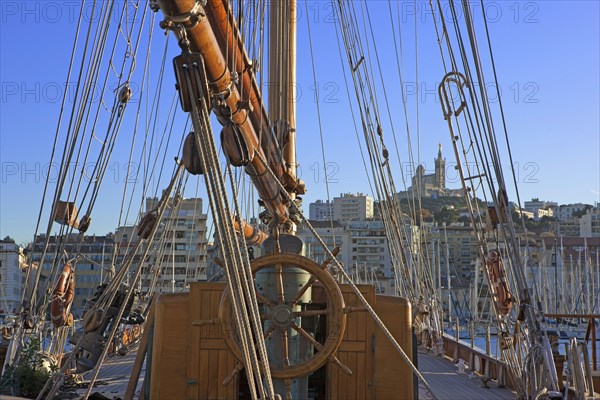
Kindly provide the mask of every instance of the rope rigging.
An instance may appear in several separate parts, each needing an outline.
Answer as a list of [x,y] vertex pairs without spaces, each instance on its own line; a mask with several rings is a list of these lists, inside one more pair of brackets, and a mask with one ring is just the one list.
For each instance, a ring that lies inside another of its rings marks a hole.
[[[501,167],[500,154],[493,122],[493,115],[488,95],[471,12],[466,2],[461,2],[466,34],[462,31],[457,19],[457,8],[451,0],[449,4],[453,17],[454,38],[459,50],[459,59],[455,56],[450,34],[442,17],[442,34],[450,60],[452,72],[446,71],[446,76],[439,89],[443,112],[450,131],[473,227],[478,239],[478,248],[492,297],[493,310],[498,321],[503,357],[510,367],[519,395],[524,398],[536,393],[542,388],[556,390],[558,384],[548,340],[541,325],[542,316],[537,307],[537,289],[534,282],[533,293],[527,287],[523,265],[527,263],[527,255],[522,259],[519,251],[520,245],[508,207],[507,190]],[[487,192],[492,197],[494,208],[488,208],[488,218],[492,209],[498,219],[491,228],[482,226],[481,218],[474,217],[482,215],[475,200],[477,193],[482,193],[487,202]],[[503,295],[501,289],[514,297],[514,301],[520,306],[514,322],[507,311],[499,305]],[[504,290],[495,283],[498,279],[498,263],[506,259],[510,285]],[[543,379],[531,379],[531,375],[538,367],[531,363],[537,363]],[[445,57],[438,31],[436,26],[441,55]],[[505,134],[507,138],[503,109],[500,107]],[[510,329],[514,326],[516,344],[510,334]],[[490,55],[489,34],[486,21],[486,33]],[[495,83],[498,89],[497,75],[493,66]],[[441,14],[441,2],[437,1],[437,9]],[[499,251],[500,261],[492,261]],[[476,170],[471,172],[469,160]],[[458,99],[452,89],[458,89]],[[513,180],[516,184],[516,178],[513,171]],[[469,57],[467,47],[472,51]],[[525,351],[517,350],[517,346]]]
[[[83,178],[86,177],[89,179],[88,186],[81,201],[85,201],[85,198],[93,182],[94,188],[92,191],[92,198],[89,203],[87,210],[79,228],[82,233],[87,228],[86,224],[89,224],[89,216],[94,205],[96,197],[102,181],[106,167],[116,139],[116,133],[118,133],[118,127],[120,123],[112,129],[110,127],[118,109],[118,115],[122,115],[122,112],[127,99],[121,98],[118,102],[116,97],[115,100],[115,106],[111,115],[111,122],[107,131],[107,135],[105,139],[102,143],[102,148],[99,153],[98,160],[95,164],[94,171],[91,176],[87,176],[84,168],[79,176],[78,180],[73,179],[68,192],[67,199],[71,199],[71,193],[74,193],[73,203],[77,202],[77,197]],[[70,132],[75,131],[75,133],[71,138],[71,145],[68,153],[63,153],[63,161],[61,165],[64,166],[69,165],[71,157],[73,154],[79,130],[80,122],[78,122],[73,130],[71,130],[71,123],[69,129],[69,136],[71,136]],[[52,222],[52,215],[56,215],[56,205],[64,184],[68,175],[68,172],[66,168],[61,167],[61,171],[59,174],[59,181],[57,185],[57,189],[55,195],[55,200],[50,220],[50,227]],[[80,104],[78,113],[81,117],[88,109],[88,115],[90,108],[85,105],[90,103],[89,90],[87,89],[91,85],[85,84],[86,88],[87,98],[85,95],[79,103]],[[98,119],[98,111],[97,111],[92,130],[83,162],[84,166],[87,162],[87,158],[89,154],[93,138],[95,137],[93,133]],[[55,261],[51,269],[50,276],[56,276],[57,263],[58,257],[55,256],[61,251],[61,246],[59,245],[56,250],[54,259]],[[79,158],[84,140],[82,139],[80,142],[75,165],[80,165]],[[65,230],[67,228],[61,227],[61,244],[62,242],[62,236],[65,234],[70,234],[72,228],[66,233]],[[37,286],[41,272],[41,268],[39,268],[36,275],[36,280],[34,286]],[[43,263],[47,249],[47,245],[46,245],[41,258]],[[104,81],[102,91],[103,93],[107,83],[107,75],[106,75]],[[91,74],[85,79],[89,82],[91,79],[95,80]],[[33,298],[28,301],[24,301],[24,303],[32,304],[34,303]],[[97,55],[103,48],[99,47],[98,50],[94,51]],[[98,63],[96,63],[94,69],[99,72]],[[111,58],[116,47],[116,41],[112,51]],[[92,30],[88,28],[88,42],[89,40],[89,34]],[[87,121],[82,129],[86,130]],[[47,237],[47,242],[50,236],[48,230]],[[120,21],[122,21],[124,13],[123,11]],[[83,70],[85,63],[82,65],[81,72]],[[42,300],[41,304],[45,304],[45,300]],[[72,58],[74,58],[75,51],[74,49]],[[125,58],[122,66],[125,67]],[[79,240],[81,240],[83,236],[81,234]],[[89,65],[90,67],[93,63],[93,60]],[[133,69],[130,67],[130,74]],[[75,181],[77,184],[74,189]],[[84,59],[86,53],[84,50]],[[99,59],[99,57],[94,57],[95,59]],[[82,121],[80,117],[78,121]],[[108,151],[104,151],[106,147]],[[73,218],[77,218],[76,214]],[[31,296],[35,296],[34,292]],[[65,142],[68,143],[69,139]]]
[[[145,240],[137,240],[134,251],[130,253],[130,257],[124,260],[122,265],[115,278],[110,281],[107,287],[102,293],[92,309],[88,310],[88,324],[98,324],[106,318],[109,309],[108,305],[112,305],[119,288],[126,276],[135,254],[139,251]],[[125,296],[117,314],[116,315],[106,342],[111,343],[119,326],[119,322],[122,318],[130,298],[133,294],[136,284],[141,275],[143,261],[147,256],[151,246],[145,246],[141,260],[137,267],[132,281],[125,293]],[[59,374],[53,375],[47,382],[45,386],[38,396],[37,400],[41,400],[45,394],[46,390],[50,389],[47,398],[53,398],[60,386],[64,378],[64,372],[74,358],[82,344],[84,335],[82,335],[64,365]],[[180,176],[183,170],[183,165],[180,164],[172,178],[169,187],[164,191],[155,211],[157,216],[157,220],[161,220],[167,207],[169,197],[174,188],[176,182]],[[86,392],[83,399],[86,400],[90,394],[108,351],[109,346],[105,345],[95,367]],[[146,240],[151,243],[157,230],[158,223],[150,224],[150,231],[144,232],[147,236]],[[139,224],[138,229],[142,229],[143,225]]]
[[[243,114],[255,131],[259,149],[240,163],[245,166],[251,161],[261,193],[275,193],[285,212],[278,216],[275,206],[264,219],[276,240],[280,231],[295,226],[295,216],[306,225],[335,265],[331,270],[347,283],[395,349],[429,391],[430,387],[372,308],[341,263],[299,209],[299,200],[286,179],[288,171],[276,170],[269,147],[272,140],[280,139],[274,153],[283,151],[285,134],[273,133],[264,112],[248,117],[254,100],[248,90],[251,84],[263,88],[263,73],[256,70],[263,60],[264,22],[266,2],[259,0],[246,10],[243,2],[237,2],[237,30],[233,11],[227,21],[228,31],[216,40],[224,47],[225,73],[232,76],[225,90],[215,91],[216,83],[208,81],[201,54],[191,52],[183,22],[166,18],[165,25],[175,33],[186,58],[178,83],[187,118],[177,153],[181,155],[190,122],[193,128],[191,135],[198,151],[216,239],[223,252],[222,264],[243,360],[235,369],[246,368],[252,398],[276,398],[258,302],[264,303],[255,287],[249,254],[242,230],[234,226],[255,213],[255,195],[234,167],[240,166],[227,151],[219,153],[211,126],[210,111],[226,126],[242,125],[233,118]],[[141,46],[147,7],[140,22],[136,20],[140,4],[125,2],[115,29],[113,22],[117,6],[114,0],[102,3],[95,32],[89,25],[85,41],[76,94],[66,135],[58,181],[54,190],[50,218],[37,272],[28,271],[27,279],[33,279],[37,288],[47,255],[52,258],[48,287],[61,275],[60,264],[64,259],[74,273],[89,225],[121,130],[132,93],[131,84]],[[473,81],[485,82],[472,15],[467,13],[468,3],[463,1],[466,31],[454,19],[454,31],[459,50],[455,55],[448,27],[436,31],[447,78],[440,87],[443,111],[452,137],[457,161],[476,161],[464,167],[463,186],[473,226],[482,229],[482,214],[476,192],[492,200],[501,219],[497,231],[478,233],[478,248],[490,287],[490,254],[498,255],[497,267],[506,258],[506,279],[511,294],[521,305],[519,321],[511,321],[517,310],[503,312],[490,300],[504,333],[515,327],[515,339],[532,338],[523,355],[508,338],[502,343],[505,360],[519,381],[519,393],[529,395],[543,384],[525,373],[546,362],[545,336],[529,335],[528,330],[539,331],[541,316],[536,303],[537,289],[529,293],[521,266],[525,261],[518,252],[517,235],[507,210],[506,184],[500,168],[500,156],[489,96],[484,84],[475,90]],[[348,80],[344,77],[352,119],[370,189],[376,195],[393,264],[396,292],[416,304],[427,303],[431,308],[434,330],[441,334],[442,327],[438,317],[442,302],[435,283],[435,247],[432,243],[432,258],[427,256],[427,234],[412,230],[413,226],[424,226],[419,179],[405,207],[399,199],[394,173],[399,166],[405,190],[406,182],[392,106],[389,78],[383,69],[367,1],[356,2],[332,2],[339,15],[338,49],[345,68],[350,68],[355,98],[351,99]],[[168,175],[167,157],[175,128],[177,93],[173,96],[166,120],[159,119],[159,110],[164,108],[164,67],[168,52],[166,40],[153,98],[150,103],[150,47],[148,43],[142,77],[142,91],[135,115],[126,176],[135,175],[133,185],[125,178],[117,226],[125,226],[131,211],[137,208],[138,177],[142,175],[141,200],[135,225],[145,234],[138,242],[131,236],[114,245],[111,265],[121,265],[87,311],[84,323],[92,325],[113,318],[104,336],[108,344],[117,336],[129,303],[144,278],[148,281],[148,294],[166,288],[165,264],[170,261],[175,275],[177,214],[190,177],[182,162],[174,166],[168,189],[162,192],[157,206],[143,215],[144,198],[151,192],[156,198],[164,175]],[[420,164],[420,133],[417,96],[417,120],[409,120],[399,7],[396,18],[388,1],[403,112],[409,162]],[[78,204],[83,216],[77,227],[64,219],[51,247],[51,232],[60,204]],[[37,300],[35,289],[28,300],[23,294],[22,305],[38,317],[36,330],[40,329],[42,316],[55,298],[47,291]],[[48,350],[54,357],[62,356],[70,327],[62,325],[53,330]],[[62,383],[66,369],[82,345],[78,342],[64,368],[48,381],[42,393],[52,398]],[[194,265],[191,254],[199,207],[194,203],[192,231],[188,244],[184,288]],[[145,131],[137,169],[133,175],[132,163],[140,118]],[[329,189],[319,97],[316,92],[322,158],[329,202]],[[110,348],[104,345],[84,398],[89,396]],[[238,33],[255,58],[250,62],[246,53],[233,50]],[[80,33],[81,14],[67,77],[71,76]],[[308,26],[313,82],[317,86],[310,22]],[[95,160],[91,173],[68,166]],[[117,82],[111,105],[105,97],[111,79]],[[35,234],[37,238],[49,182],[45,186]],[[58,143],[67,93],[66,89],[54,143]],[[390,156],[386,143],[388,130],[392,136],[396,158]],[[125,296],[115,316],[108,313],[119,295]],[[227,101],[235,89],[239,100],[235,111]],[[76,241],[74,254],[62,254],[68,241]],[[99,84],[101,95],[97,105],[93,106],[94,88]],[[114,60],[122,49],[124,55],[120,68]],[[472,319],[478,309],[463,307]],[[417,30],[415,22],[415,55],[418,60]],[[460,302],[456,295],[450,302],[459,310]],[[491,44],[486,22],[486,35],[491,57]],[[225,168],[221,168],[220,156],[227,158]],[[278,79],[284,79],[289,72],[281,70]],[[507,139],[506,124],[501,108],[504,132]],[[149,214],[156,220],[146,226]],[[456,18],[455,4],[451,2],[451,11]],[[459,87],[458,98],[451,89]],[[252,25],[247,18],[259,19]],[[197,200],[200,177],[195,190]],[[204,7],[199,1],[194,9]],[[73,240],[74,229],[80,232]],[[418,61],[415,66],[418,83]]]
[[[429,385],[423,376],[409,358],[367,300],[363,295],[360,290],[353,282],[351,278],[344,269],[344,267],[327,245],[312,225],[300,210],[298,210],[302,220],[325,251],[328,257],[335,265],[335,269],[334,273],[340,274],[344,280],[348,283],[362,305],[367,311],[392,345],[405,362],[423,384],[434,400],[436,398]],[[276,176],[271,169],[267,169],[270,175],[275,178]],[[283,185],[277,180],[276,181],[283,190]],[[283,193],[288,193],[284,189]]]
[[[340,28],[341,35],[346,47],[349,66],[353,78],[364,136],[373,176],[374,191],[380,200],[380,206],[389,247],[396,272],[395,276],[400,295],[406,296],[414,302],[421,302],[424,296],[433,308],[437,307],[441,304],[436,297],[428,257],[422,257],[420,248],[416,248],[410,243],[421,243],[422,238],[416,239],[406,226],[415,224],[421,217],[417,216],[415,203],[407,202],[412,216],[407,216],[403,213],[398,199],[388,152],[384,142],[382,121],[378,111],[377,91],[382,90],[390,126],[401,170],[402,168],[389,100],[380,61],[367,3],[361,1],[363,23],[366,39],[362,39],[362,34],[358,31],[357,12],[351,4],[339,2]],[[381,84],[377,86],[373,77],[371,62],[374,58]],[[405,116],[409,150],[412,149],[408,116]],[[402,72],[398,66],[401,90],[404,93]],[[434,322],[436,331],[441,332],[441,327],[435,317]],[[406,115],[406,99],[402,96]],[[371,46],[374,56],[371,58]]]
[[[229,284],[228,288],[237,321],[236,328],[242,344],[244,362],[252,398],[275,397],[266,350],[251,269],[245,246],[241,246],[234,233],[228,200],[208,114],[209,109],[205,99],[202,84],[194,86],[193,82],[203,82],[205,78],[202,57],[189,52],[184,29],[176,31],[180,33],[179,40],[185,55],[179,56],[191,58],[195,61],[183,64],[185,81],[179,81],[180,86],[185,87],[190,95],[189,101],[192,107],[190,114],[204,174],[207,191],[214,221],[218,240],[223,248],[223,262]],[[236,214],[240,215],[233,177],[229,172],[232,188]],[[193,93],[198,93],[197,98]]]
[[[20,344],[26,328],[40,329],[45,311],[51,302],[48,297],[51,293],[49,288],[57,278],[58,272],[59,255],[62,251],[63,239],[65,235],[70,235],[71,231],[67,227],[66,223],[61,226],[60,233],[60,240],[56,241],[54,256],[50,269],[47,287],[41,299],[36,299],[38,285],[50,243],[51,238],[50,234],[53,222],[61,205],[59,200],[64,190],[66,182],[69,176],[69,166],[75,151],[80,133],[79,127],[89,101],[89,89],[93,74],[98,72],[99,59],[96,55],[87,65],[89,69],[85,79],[88,83],[84,84],[86,94],[78,100],[79,91],[78,89],[75,97],[67,130],[67,136],[63,150],[59,173],[51,208],[49,220],[39,264],[34,278],[31,273],[32,267],[28,271],[26,284],[29,285],[29,280],[33,279],[33,289],[27,299],[24,291],[22,302],[22,312],[21,317],[23,322],[16,333],[17,343]],[[82,7],[76,30],[70,65],[66,76],[70,77],[74,63],[80,31],[82,24],[83,7]],[[67,95],[67,86],[64,93],[54,141],[56,150],[64,112]],[[49,178],[45,184],[34,240],[36,244],[39,227],[50,180]],[[92,25],[91,20],[86,35],[82,59],[86,59],[92,31]],[[104,40],[94,41],[91,52],[97,54],[103,51]],[[96,34],[102,30],[107,31],[109,24],[104,17],[104,22],[98,25]],[[77,89],[79,88],[86,63],[82,62],[78,78]],[[68,200],[71,196],[76,179],[73,179],[69,186],[67,198]],[[77,152],[76,163],[78,162],[84,140],[83,135]],[[107,10],[112,10],[112,3],[102,10],[104,16],[111,14]],[[83,171],[79,176],[77,189],[81,184],[84,174]],[[17,351],[13,362],[17,362],[19,355]],[[51,163],[56,154],[53,149],[51,157]],[[71,222],[71,216],[65,218],[65,222]],[[73,123],[76,113],[79,115],[75,124]],[[76,259],[70,267],[74,271]],[[67,313],[70,309],[71,304],[67,304]],[[83,234],[79,234],[79,240],[83,239]],[[90,141],[86,153],[86,158],[89,151]],[[79,103],[79,111],[76,112],[76,108]],[[76,221],[77,214],[73,217]],[[75,278],[71,275],[71,280]]]
[[[92,9],[100,15],[93,15],[86,33],[87,37],[81,59],[77,88],[66,137],[45,240],[35,241],[41,254],[37,270],[30,268],[27,275],[27,286],[32,280],[34,288],[40,285],[40,276],[47,260],[52,260],[47,281],[48,288],[41,292],[42,296],[36,300],[37,289],[29,292],[31,299],[22,298],[26,311],[30,308],[36,319],[26,329],[23,324],[15,337],[24,339],[42,328],[44,312],[54,300],[50,287],[57,280],[61,258],[67,243],[76,257],[71,261],[63,260],[75,270],[80,250],[84,242],[84,228],[61,223],[60,229],[54,237],[49,234],[63,194],[67,194],[67,201],[84,204],[80,207],[87,217],[91,214],[99,194],[125,113],[125,109],[131,96],[131,90],[128,86],[134,72],[147,12],[145,6],[142,18],[138,18],[139,0],[137,4],[124,4],[121,12],[114,42],[109,52],[111,24],[116,9],[110,1]],[[127,198],[131,161],[134,155],[135,141],[142,101],[138,105],[126,179],[119,219],[119,227],[124,216],[127,220],[135,191],[134,183],[126,215],[124,210]],[[63,355],[69,326],[60,326],[53,331],[46,350],[58,361]],[[112,109],[107,109],[104,102],[109,80],[113,75],[110,71],[114,71],[115,87]],[[128,268],[123,268],[121,274],[109,284],[110,289],[105,294],[117,289],[125,276],[129,282]],[[77,30],[68,75],[70,77],[78,49],[77,40],[83,25],[80,19]],[[101,141],[97,134],[104,118],[101,107],[108,112],[105,137]],[[81,163],[88,164],[92,156],[96,157],[92,172],[76,169]],[[65,91],[55,139],[57,143],[61,127],[66,95]],[[113,62],[118,48],[123,56],[120,71]],[[143,76],[148,76],[150,42],[148,44]],[[43,211],[49,180],[46,180],[40,216]],[[124,263],[130,262],[137,252],[126,253]],[[118,247],[114,246],[112,265],[116,263]],[[131,21],[131,27],[122,28],[122,20]],[[101,305],[113,301],[108,297],[102,297]],[[73,229],[80,229],[79,236],[72,236]],[[93,148],[97,142],[101,144],[96,153]],[[83,179],[89,180],[84,191]],[[118,47],[117,42],[125,40],[125,44]],[[156,166],[158,159],[149,156]],[[142,99],[145,79],[142,79]],[[129,14],[132,5],[134,13]],[[149,29],[152,38],[152,25]],[[68,313],[72,304],[68,304]],[[25,314],[23,320],[28,323]],[[94,35],[93,22],[96,27]]]

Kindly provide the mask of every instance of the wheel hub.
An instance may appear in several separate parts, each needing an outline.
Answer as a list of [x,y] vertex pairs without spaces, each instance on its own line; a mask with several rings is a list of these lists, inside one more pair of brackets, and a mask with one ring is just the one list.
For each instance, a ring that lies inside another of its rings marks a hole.
[[280,327],[288,327],[292,321],[293,317],[293,312],[291,308],[286,304],[279,304],[272,309],[271,314],[272,319],[273,323]]

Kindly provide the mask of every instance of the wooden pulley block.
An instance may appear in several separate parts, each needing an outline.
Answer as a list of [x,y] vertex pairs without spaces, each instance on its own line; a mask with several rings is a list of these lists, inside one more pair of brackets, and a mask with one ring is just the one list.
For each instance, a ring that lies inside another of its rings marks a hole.
[[199,149],[197,145],[197,141],[194,132],[190,132],[187,136],[184,142],[182,153],[182,162],[185,168],[190,174],[195,175],[199,175],[204,173],[201,162],[201,157]]
[[91,217],[87,216],[89,215],[84,215],[79,223],[78,229],[81,233],[85,233],[89,227],[91,223]]
[[152,211],[144,216],[138,227],[137,234],[140,237],[147,240],[150,236],[155,226],[158,221],[158,217]]
[[254,156],[254,151],[253,147],[248,145],[238,125],[231,123],[225,125],[221,131],[221,141],[224,152],[231,164],[236,167],[246,166],[251,161]]
[[128,83],[126,83],[121,89],[119,93],[119,101],[122,105],[123,104],[127,103],[130,99],[132,95],[132,91]]
[[92,308],[92,309],[87,310],[83,318],[84,333],[88,333],[93,331],[99,327],[102,321],[103,309],[100,308],[96,309]]
[[507,223],[506,218],[506,213],[508,209],[509,211],[509,203],[508,196],[505,190],[501,189],[499,189],[498,194],[499,212],[499,221],[503,223]]
[[203,57],[200,53],[184,53],[174,58],[173,62],[177,83],[176,87],[179,93],[180,101],[183,111],[191,113],[193,109],[191,100],[192,98],[200,104],[200,99],[203,98],[207,108],[210,108],[210,98],[208,84]]
[[23,319],[23,325],[24,329],[29,330],[34,328],[35,324],[34,318],[32,314],[29,312],[28,311]]
[[496,229],[498,225],[499,221],[499,217],[494,206],[490,206],[487,210],[487,222],[488,226],[492,229]]
[[79,221],[77,220],[78,210],[74,202],[58,201],[54,217],[54,221],[55,221],[63,225],[66,225],[78,229],[79,225]]

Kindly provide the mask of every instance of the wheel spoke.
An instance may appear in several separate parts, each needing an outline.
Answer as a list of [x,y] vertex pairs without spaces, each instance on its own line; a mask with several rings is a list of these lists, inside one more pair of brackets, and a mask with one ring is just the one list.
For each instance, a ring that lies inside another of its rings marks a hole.
[[264,304],[265,305],[270,309],[274,309],[274,305],[263,295],[257,291],[256,294],[257,298],[259,302]]
[[341,362],[336,356],[332,354],[332,355],[329,356],[329,360],[338,366],[342,371],[342,372],[348,376],[351,376],[352,374],[352,370],[346,365]]
[[264,338],[265,340],[270,337],[273,332],[274,332],[276,328],[276,324],[275,326],[274,324],[270,326],[268,330],[264,332]]
[[355,307],[353,306],[347,306],[349,307],[345,307],[343,310],[344,313],[347,314],[351,313],[356,312],[368,311],[366,307],[362,306]]
[[285,303],[284,289],[283,280],[283,268],[282,264],[278,263],[275,267],[277,274],[277,280],[278,298],[279,304],[281,304]]
[[244,367],[242,363],[238,361],[236,361],[236,363],[232,372],[224,379],[223,384],[225,386],[232,382],[234,378]]
[[311,277],[305,285],[296,293],[294,297],[290,303],[290,307],[294,307],[307,290],[316,282],[317,278],[314,274]]
[[293,399],[291,391],[292,381],[292,379],[288,379],[290,378],[284,380],[284,384],[286,389],[286,400],[291,400]]
[[289,368],[290,366],[289,356],[289,352],[288,333],[287,328],[284,328],[280,330],[282,338],[283,355],[284,359],[283,367],[285,368]]
[[330,313],[329,309],[319,309],[317,310],[307,310],[296,312],[294,312],[294,318],[299,317],[308,317],[322,315],[326,315]]
[[[291,327],[304,337],[319,351],[323,350],[323,346],[318,342],[307,332],[303,328],[299,326],[294,322],[292,322]],[[335,355],[331,354],[328,358],[332,362],[342,369],[342,370],[347,376],[352,375],[351,369],[341,362]]]
[[297,325],[293,320],[291,323],[291,327],[310,342],[319,351],[323,349],[323,345],[322,345],[317,341],[305,330],[301,327]]

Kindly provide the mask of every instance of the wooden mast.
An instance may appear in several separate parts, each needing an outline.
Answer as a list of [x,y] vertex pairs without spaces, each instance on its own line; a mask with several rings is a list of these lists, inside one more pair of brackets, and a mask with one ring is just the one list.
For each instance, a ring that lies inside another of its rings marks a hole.
[[288,29],[288,46],[287,59],[288,63],[287,67],[288,73],[287,89],[286,96],[283,98],[287,100],[288,140],[284,147],[283,156],[291,178],[297,180],[296,142],[296,31],[297,9],[296,0],[289,0],[288,17],[287,23]]
[[[269,42],[270,46],[269,61],[269,80],[268,85],[269,117],[283,146],[283,158],[286,165],[289,179],[297,180],[296,143],[296,24],[297,11],[296,0],[287,0],[289,1],[275,2],[271,3],[270,14]],[[290,197],[295,198],[296,193],[292,192]]]
[[[295,177],[295,171],[287,167],[282,157],[280,145],[271,130],[269,121],[253,71],[255,67],[245,51],[242,39],[226,0],[208,0],[205,7],[195,0],[158,0],[159,6],[166,18],[162,25],[177,32],[180,27],[185,27],[191,50],[202,54],[205,60],[206,71],[212,93],[227,93],[222,97],[223,105],[231,110],[231,122],[237,125],[247,147],[250,161],[246,166],[246,171],[251,178],[261,199],[278,224],[285,224],[289,219],[289,206],[277,183],[273,180],[266,169],[270,168],[289,193],[304,193],[304,184]],[[231,134],[233,130],[227,130],[224,134]]]

